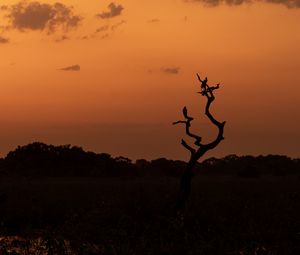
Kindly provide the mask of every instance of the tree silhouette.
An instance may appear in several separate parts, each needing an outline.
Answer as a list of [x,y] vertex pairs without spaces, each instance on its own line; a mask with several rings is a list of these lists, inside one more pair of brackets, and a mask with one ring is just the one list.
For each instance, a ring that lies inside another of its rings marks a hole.
[[194,144],[196,147],[196,149],[191,146],[182,138],[181,143],[190,153],[190,158],[181,178],[180,185],[180,189],[177,200],[176,207],[176,212],[180,214],[184,210],[191,191],[191,186],[192,178],[194,174],[194,169],[196,165],[198,160],[208,151],[215,148],[224,138],[223,136],[224,130],[225,122],[220,122],[216,120],[210,112],[210,107],[213,101],[215,100],[214,91],[219,88],[219,83],[215,86],[209,86],[207,77],[202,81],[198,73],[197,75],[198,79],[201,84],[201,91],[198,93],[206,97],[207,100],[205,108],[205,114],[208,118],[218,129],[218,134],[214,141],[207,144],[203,144],[201,137],[190,132],[191,123],[194,118],[188,115],[188,111],[185,105],[182,111],[185,120],[180,120],[173,123],[173,125],[180,124],[185,124],[185,130],[187,135],[195,140]]

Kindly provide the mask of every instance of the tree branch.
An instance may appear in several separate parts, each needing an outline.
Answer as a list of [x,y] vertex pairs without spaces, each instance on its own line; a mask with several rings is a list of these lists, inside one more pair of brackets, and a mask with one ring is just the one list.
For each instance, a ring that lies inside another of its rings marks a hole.
[[[186,130],[186,134],[192,138],[195,139],[194,145],[195,143],[195,145],[200,147],[201,146],[201,142],[202,138],[199,136],[195,134],[191,133],[190,129],[191,125],[191,123],[194,119],[194,118],[189,116],[188,114],[188,110],[187,109],[185,105],[182,111],[184,116],[186,120],[184,121],[180,120],[172,123],[174,124],[172,125],[180,124],[178,123],[185,124]],[[185,148],[187,147],[185,146],[184,146]],[[185,143],[186,145],[186,142]]]
[[[224,127],[226,122],[220,122],[211,114],[210,109],[212,103],[215,99],[214,93],[214,90],[219,89],[220,85],[220,84],[215,85],[217,86],[209,86],[206,82],[207,82],[207,78],[206,78],[205,87],[204,91],[203,89],[202,91],[202,95],[206,97],[207,98],[207,102],[205,108],[205,114],[208,118],[218,129],[218,134],[215,140],[212,142],[208,144],[203,145],[206,149],[205,151],[215,148],[224,138],[223,135],[224,131]],[[200,77],[197,73],[198,80],[202,82],[201,87],[203,88],[203,82]]]
[[196,151],[196,150],[187,144],[185,140],[183,140],[182,138],[181,143],[185,148],[191,152],[191,155],[194,155]]

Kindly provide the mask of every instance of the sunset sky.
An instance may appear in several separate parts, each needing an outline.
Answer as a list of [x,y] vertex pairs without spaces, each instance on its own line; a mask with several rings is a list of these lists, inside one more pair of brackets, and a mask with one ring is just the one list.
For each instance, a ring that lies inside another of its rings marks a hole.
[[221,88],[215,93],[216,99],[211,110],[220,121],[226,120],[225,139],[215,150],[208,153],[207,157],[219,157],[231,154],[283,154],[300,158],[300,0],[270,0],[264,1],[222,0],[123,0],[117,1],[85,0],[29,1],[0,0],[0,156],[4,156],[18,145],[23,145],[36,141],[54,144],[72,144],[97,152],[106,152],[116,156],[122,155],[133,159],[142,158],[152,159],[162,157],[188,160],[188,153],[179,143],[185,135],[184,126],[172,126],[172,122],[181,119],[181,109],[185,104],[195,119],[192,128],[208,142],[218,133],[204,115],[205,98],[195,92],[200,90],[196,75],[197,71],[202,77],[207,76],[210,84],[221,83]]

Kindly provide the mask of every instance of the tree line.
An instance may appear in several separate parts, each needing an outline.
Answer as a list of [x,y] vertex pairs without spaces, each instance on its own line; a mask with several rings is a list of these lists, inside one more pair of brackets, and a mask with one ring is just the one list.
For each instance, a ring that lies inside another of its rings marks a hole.
[[[8,153],[5,157],[0,159],[0,175],[36,176],[63,177],[73,176],[92,177],[134,176],[138,177],[147,176],[165,176],[180,177],[188,163],[180,160],[171,160],[164,158],[160,158],[153,160],[138,159],[134,162],[130,159],[122,156],[114,157],[107,153],[96,153],[84,150],[80,147],[76,146],[66,145],[54,146],[39,142],[35,142],[24,146],[19,146],[14,150]],[[246,156],[229,155],[222,158],[208,158],[195,166],[195,173],[201,173],[201,175],[230,175],[248,178],[256,178],[263,175],[285,176],[286,175],[300,175],[300,159],[293,159],[284,155]]]

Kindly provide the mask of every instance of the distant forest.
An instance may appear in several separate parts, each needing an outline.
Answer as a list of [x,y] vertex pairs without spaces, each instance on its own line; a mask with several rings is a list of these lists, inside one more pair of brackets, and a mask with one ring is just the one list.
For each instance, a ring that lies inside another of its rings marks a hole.
[[[103,153],[86,152],[80,147],[68,145],[55,146],[37,142],[22,146],[18,146],[15,150],[8,153],[6,157],[0,159],[0,175],[5,176],[59,177],[79,176],[84,177],[102,177],[125,176],[139,177],[148,176],[166,176],[179,177],[186,166],[186,162],[178,160],[170,160],[165,158],[161,158],[149,161],[142,159],[137,160],[134,162],[128,158],[120,156],[118,157],[113,157],[109,154]],[[244,178],[257,178],[263,175],[283,176],[292,175],[296,175],[300,176],[300,159],[293,159],[283,155],[251,156],[245,156],[229,155],[223,158],[210,158],[203,161],[196,166],[196,174],[200,173],[204,175],[229,175]]]

